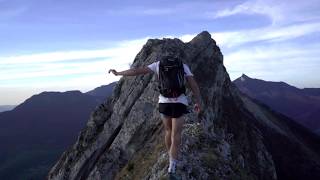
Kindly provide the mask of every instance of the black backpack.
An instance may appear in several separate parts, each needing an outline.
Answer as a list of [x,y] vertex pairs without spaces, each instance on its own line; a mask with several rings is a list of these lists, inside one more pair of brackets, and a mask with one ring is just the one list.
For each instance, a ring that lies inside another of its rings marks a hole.
[[174,98],[178,97],[183,93],[185,93],[184,74],[183,61],[179,58],[169,57],[165,57],[160,60],[159,67],[159,86],[160,94],[168,98]]

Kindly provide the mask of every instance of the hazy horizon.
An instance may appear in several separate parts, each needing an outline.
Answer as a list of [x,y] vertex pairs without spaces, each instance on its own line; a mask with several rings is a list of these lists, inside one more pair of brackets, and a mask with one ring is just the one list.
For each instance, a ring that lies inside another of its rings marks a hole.
[[320,88],[320,57],[320,0],[299,1],[253,0],[217,0],[213,1],[205,0],[196,1],[186,0],[180,0],[174,1],[162,0],[151,2],[145,0],[135,1],[93,1],[73,0],[67,1],[39,0],[0,0],[0,39],[0,105],[16,105],[33,95],[45,91],[59,91],[78,90],[85,92],[99,86],[108,84],[120,78],[106,73],[108,69],[113,68],[120,70],[126,69],[149,38],[181,38],[185,43],[189,41],[200,32],[205,30],[209,32],[220,48],[224,56],[224,63],[232,81],[244,73],[250,77],[270,81],[282,81],[299,88]]
[[[60,92],[75,91],[80,91],[81,93],[85,93],[94,89],[101,86],[102,85],[95,87],[91,89],[84,91],[82,91],[78,89],[73,89],[62,91],[53,91],[47,90],[39,92],[39,93],[33,94],[29,97],[28,97],[21,102],[17,104],[0,104],[0,106],[16,106],[22,103],[27,99],[34,95],[40,94],[40,93],[45,92]],[[234,81],[236,79],[242,77],[240,76],[234,79],[231,79],[231,81]],[[269,80],[262,79],[258,79],[261,80],[267,81]],[[254,77],[250,77],[248,78],[257,79]],[[303,87],[306,88],[315,88],[313,87]],[[298,87],[296,88],[302,89],[304,88],[300,88]],[[279,82],[284,82],[282,81],[276,81]],[[104,85],[108,85],[110,84],[106,84]],[[112,81],[111,83],[113,83]],[[289,85],[291,85],[290,83]],[[316,88],[318,88],[317,86]]]

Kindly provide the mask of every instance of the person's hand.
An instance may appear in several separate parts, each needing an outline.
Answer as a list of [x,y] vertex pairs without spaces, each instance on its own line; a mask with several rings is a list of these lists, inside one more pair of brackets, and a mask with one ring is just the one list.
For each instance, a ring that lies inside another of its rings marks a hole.
[[118,74],[118,73],[115,69],[111,69],[107,72],[109,73],[112,72],[113,74],[117,76]]
[[199,114],[201,110],[200,104],[199,103],[195,103],[194,108],[195,111]]

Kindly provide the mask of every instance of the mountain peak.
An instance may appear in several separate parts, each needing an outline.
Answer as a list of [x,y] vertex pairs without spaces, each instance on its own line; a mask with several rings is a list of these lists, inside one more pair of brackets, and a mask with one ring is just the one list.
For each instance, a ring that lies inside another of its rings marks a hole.
[[243,81],[251,79],[250,77],[243,73],[240,78],[241,81]]
[[87,92],[84,94],[88,94],[94,96],[101,97],[105,98],[110,96],[112,93],[112,91],[114,87],[117,83],[118,82],[113,82],[107,85],[103,85]]
[[244,78],[250,78],[245,74],[244,73],[240,76]]
[[240,78],[241,81],[244,81],[250,78],[244,74],[242,74],[242,76]]
[[207,31],[203,31],[197,35],[193,38],[193,40],[202,39],[213,40],[211,38],[211,34]]
[[204,31],[200,33],[192,39],[189,43],[193,45],[193,46],[202,47],[208,46],[208,45],[212,43],[214,45],[216,45],[216,42],[211,38],[211,34],[209,32],[205,31]]

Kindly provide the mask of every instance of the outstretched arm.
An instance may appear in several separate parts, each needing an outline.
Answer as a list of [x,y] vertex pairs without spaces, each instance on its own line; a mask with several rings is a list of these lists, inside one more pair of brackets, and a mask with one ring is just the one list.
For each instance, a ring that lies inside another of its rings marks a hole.
[[134,76],[144,74],[150,73],[153,71],[147,67],[142,67],[140,68],[134,68],[123,71],[118,72],[114,69],[110,69],[109,72],[110,73],[111,71],[114,75],[119,76],[117,75],[128,76]]
[[189,85],[191,89],[193,94],[195,97],[195,110],[199,113],[201,110],[201,100],[200,91],[197,83],[193,77],[194,76],[188,76],[186,77]]

